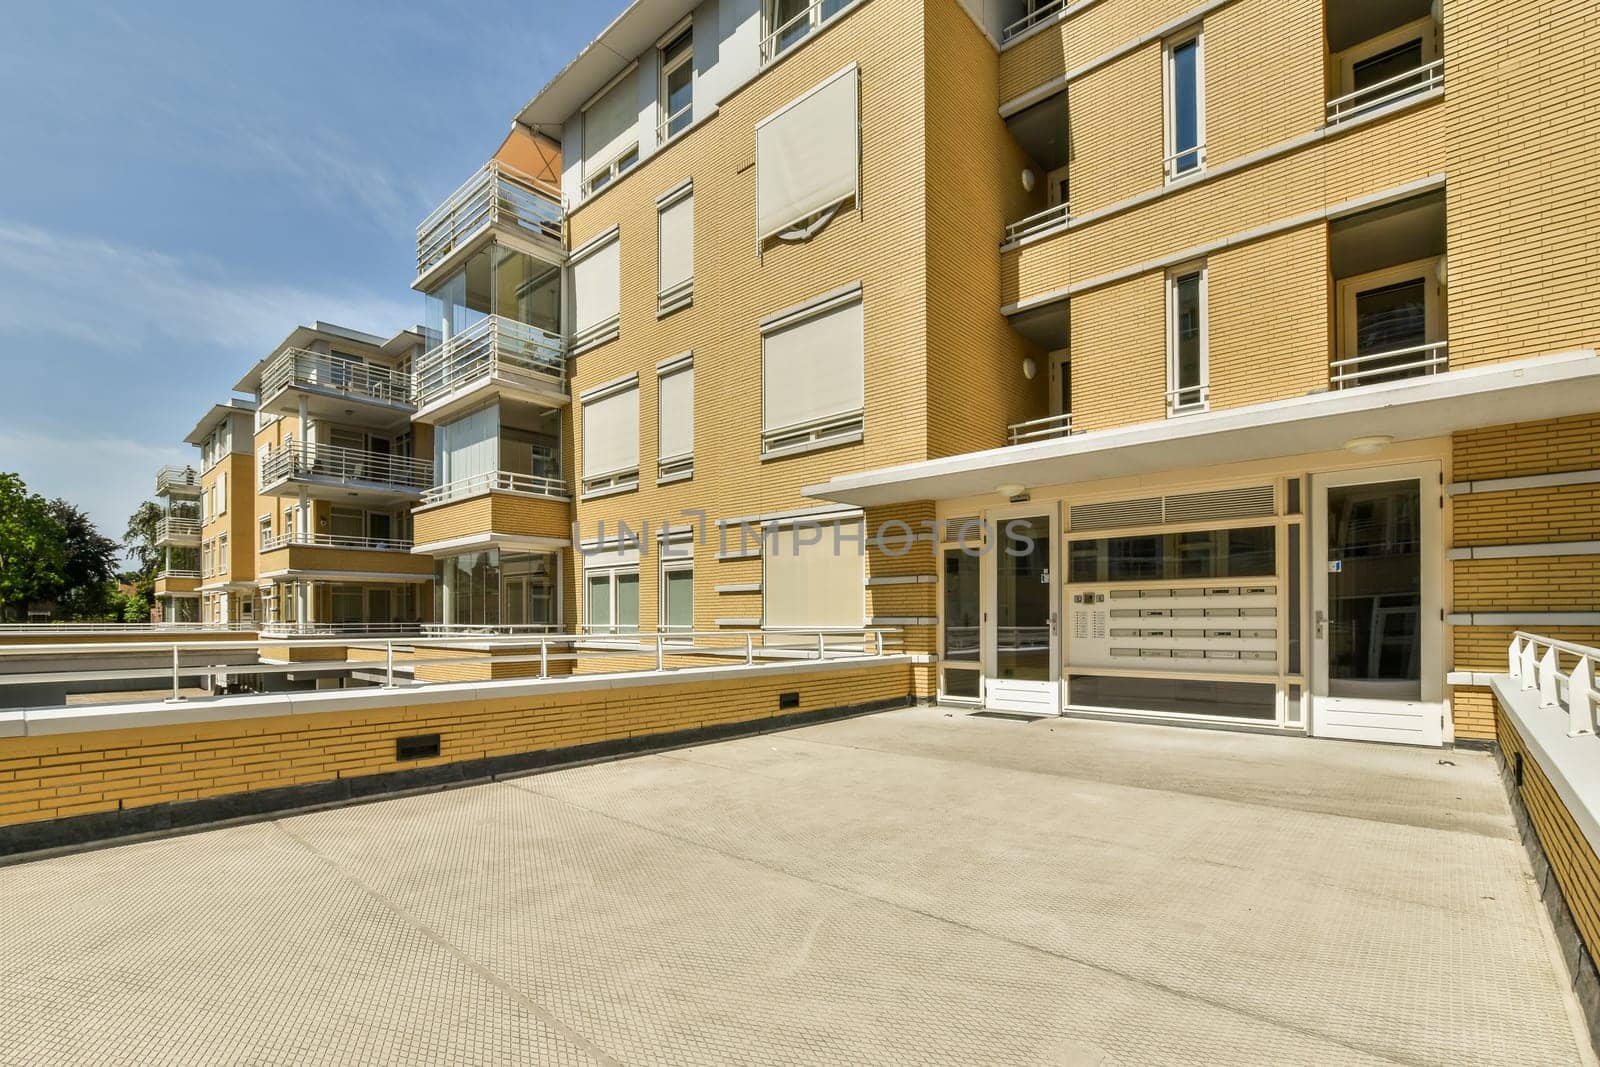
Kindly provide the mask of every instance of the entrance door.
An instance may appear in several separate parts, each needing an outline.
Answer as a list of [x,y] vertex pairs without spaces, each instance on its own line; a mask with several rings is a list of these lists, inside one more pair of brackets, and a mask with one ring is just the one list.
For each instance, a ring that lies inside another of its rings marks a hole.
[[1060,666],[1058,628],[1059,575],[1057,566],[1058,522],[1054,505],[1044,508],[1024,507],[989,513],[988,550],[984,556],[987,592],[984,616],[985,670],[985,705],[989,708],[1044,715],[1060,714]]
[[1319,736],[1428,745],[1442,745],[1441,503],[1438,465],[1422,464],[1336,473],[1313,478],[1312,625],[1313,654],[1312,729]]

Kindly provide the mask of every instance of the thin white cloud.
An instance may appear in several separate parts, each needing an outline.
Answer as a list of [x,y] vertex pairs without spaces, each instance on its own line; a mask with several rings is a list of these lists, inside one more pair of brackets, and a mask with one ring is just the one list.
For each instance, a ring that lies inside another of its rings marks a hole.
[[[128,518],[140,502],[153,497],[155,472],[166,463],[193,462],[192,450],[180,441],[158,443],[126,438],[74,434],[70,437],[0,429],[0,471],[19,473],[31,491],[52,499],[60,497],[84,509],[103,534],[120,541]],[[126,474],[113,473],[113,468],[126,468]]]
[[418,310],[414,300],[391,299],[357,288],[338,290],[230,278],[224,266],[210,258],[182,258],[154,250],[54,232],[18,222],[0,221],[0,331],[18,336],[57,336],[116,352],[147,350],[169,341],[223,348],[228,358],[253,360],[264,354],[297,324],[317,319],[384,334],[415,322]]

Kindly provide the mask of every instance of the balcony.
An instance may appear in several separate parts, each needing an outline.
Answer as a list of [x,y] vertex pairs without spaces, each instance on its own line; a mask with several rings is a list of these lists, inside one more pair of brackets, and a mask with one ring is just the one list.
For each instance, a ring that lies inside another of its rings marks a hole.
[[168,581],[172,580],[197,581],[202,577],[202,571],[197,567],[192,568],[179,566],[163,567],[156,575],[156,581]]
[[156,477],[156,495],[199,496],[201,489],[199,473],[192,467],[187,466],[181,467],[170,465],[161,468]]
[[1446,340],[1363,354],[1330,362],[1330,386],[1336,390],[1439,373],[1448,370],[1448,345]]
[[303,401],[310,417],[362,424],[389,424],[413,414],[410,375],[400,369],[383,364],[296,348],[284,351],[261,372],[258,394],[261,411],[298,416]]
[[422,506],[439,504],[493,492],[499,492],[541,497],[563,501],[571,498],[564,482],[560,478],[503,471],[493,471],[429,488],[422,495]]
[[1070,222],[1070,203],[1062,202],[1007,225],[1002,247],[1018,242],[1030,237],[1049,232]]
[[418,228],[417,273],[421,277],[490,230],[525,237],[560,248],[564,238],[564,217],[559,189],[491,160],[441,204]]
[[1071,412],[1064,412],[1059,414],[1012,424],[1008,428],[1008,441],[1010,445],[1019,445],[1069,436],[1073,432]]
[[1326,124],[1332,126],[1410,97],[1416,96],[1444,86],[1444,60],[1441,58],[1413,69],[1384,79],[1328,101],[1326,105]]
[[199,545],[202,524],[198,518],[167,516],[158,521],[156,531],[156,542],[157,546],[168,545]]
[[293,495],[303,490],[310,496],[325,499],[340,499],[357,495],[394,502],[417,498],[432,482],[432,464],[426,460],[315,443],[296,442],[270,452],[261,463],[260,479],[262,495]]
[[568,403],[565,350],[560,336],[501,316],[489,315],[427,352],[417,363],[413,390],[420,420],[431,421],[489,397],[502,394],[551,407]]
[[380,538],[361,536],[311,533],[304,534],[290,533],[262,539],[261,547],[263,553],[291,547],[307,547],[357,550],[410,552],[414,542],[405,538]]

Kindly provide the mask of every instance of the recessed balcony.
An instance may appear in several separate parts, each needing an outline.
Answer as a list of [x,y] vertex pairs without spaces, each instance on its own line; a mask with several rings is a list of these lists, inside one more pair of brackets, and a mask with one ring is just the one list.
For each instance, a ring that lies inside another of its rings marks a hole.
[[1358,4],[1329,0],[1324,5],[1325,35],[1330,54],[1326,125],[1336,125],[1443,90],[1445,80],[1441,27],[1428,0],[1389,0],[1382,4]]
[[1071,411],[1011,424],[1008,428],[1008,443],[1013,446],[1069,436],[1073,432]]
[[411,400],[411,376],[398,367],[293,347],[281,353],[262,370],[258,390],[260,410],[283,415],[300,415],[302,401],[310,417],[366,425],[386,425],[408,418],[415,410]]
[[156,546],[176,545],[181,546],[199,545],[201,533],[201,523],[198,518],[171,516],[166,516],[158,521],[156,529]]
[[201,492],[200,476],[196,469],[188,466],[180,467],[173,465],[161,467],[156,477],[156,495],[164,495],[198,497]]
[[336,500],[359,496],[375,501],[397,502],[416,499],[432,483],[432,465],[429,461],[382,452],[369,451],[317,443],[296,442],[269,452],[260,465],[261,494],[272,496],[296,495],[304,490],[309,497]]
[[533,242],[560,253],[564,238],[564,217],[560,191],[551,185],[521,173],[503,163],[490,160],[418,226],[417,269],[419,279],[478,242],[480,236],[493,232]]
[[353,550],[410,552],[413,545],[412,539],[312,533],[290,533],[262,539],[261,547],[263,553],[291,547],[327,548]]
[[494,396],[504,396],[552,407],[569,403],[565,349],[561,337],[540,328],[490,314],[425,353],[416,364],[414,384],[418,421],[435,421]]

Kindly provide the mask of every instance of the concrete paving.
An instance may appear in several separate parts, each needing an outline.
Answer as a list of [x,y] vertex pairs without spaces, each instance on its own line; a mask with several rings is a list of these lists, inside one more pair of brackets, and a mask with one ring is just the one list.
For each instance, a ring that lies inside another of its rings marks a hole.
[[1069,720],[1021,723],[921,707],[772,735],[0,868],[0,1063],[624,1063],[1589,1063],[1491,756]]

